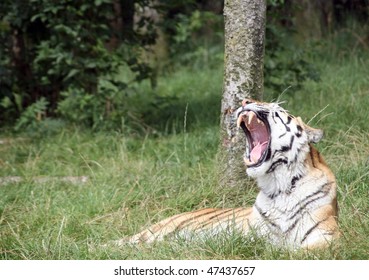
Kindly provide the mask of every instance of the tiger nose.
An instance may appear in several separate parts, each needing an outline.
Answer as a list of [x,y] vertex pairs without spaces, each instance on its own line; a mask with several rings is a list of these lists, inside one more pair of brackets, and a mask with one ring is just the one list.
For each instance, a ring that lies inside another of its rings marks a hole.
[[242,105],[243,107],[246,106],[246,105],[254,102],[252,99],[247,99],[249,98],[245,99],[242,101]]

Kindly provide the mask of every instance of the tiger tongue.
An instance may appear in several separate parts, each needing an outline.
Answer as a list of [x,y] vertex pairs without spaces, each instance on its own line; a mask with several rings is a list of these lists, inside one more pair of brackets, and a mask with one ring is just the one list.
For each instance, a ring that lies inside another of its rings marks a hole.
[[252,150],[250,154],[251,161],[255,163],[257,163],[262,155],[262,154],[264,151],[268,142],[266,141],[262,143],[258,142]]

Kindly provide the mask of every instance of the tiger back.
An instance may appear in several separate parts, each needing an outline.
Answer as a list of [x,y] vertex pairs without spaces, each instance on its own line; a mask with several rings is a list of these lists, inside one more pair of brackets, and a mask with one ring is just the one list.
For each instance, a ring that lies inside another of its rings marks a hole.
[[132,236],[114,242],[117,246],[129,243],[148,243],[161,240],[167,236],[179,236],[187,238],[213,237],[220,233],[236,230],[243,234],[247,235],[251,230],[276,245],[291,248],[312,248],[325,246],[339,236],[337,218],[338,214],[336,194],[336,181],[333,174],[319,153],[312,144],[321,140],[323,132],[307,125],[298,117],[294,117],[276,103],[267,103],[246,99],[235,113],[235,124],[245,133],[246,145],[244,156],[247,174],[255,179],[260,190],[252,207],[248,208],[209,208],[178,214],[163,220]]

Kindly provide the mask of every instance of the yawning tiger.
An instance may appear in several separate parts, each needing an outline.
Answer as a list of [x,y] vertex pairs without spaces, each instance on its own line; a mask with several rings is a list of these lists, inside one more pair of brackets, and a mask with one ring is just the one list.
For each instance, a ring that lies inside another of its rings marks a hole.
[[265,103],[247,99],[242,102],[242,106],[235,112],[235,119],[237,124],[243,131],[246,138],[246,149],[244,157],[248,175],[256,179],[260,191],[252,208],[222,209],[210,208],[180,214],[167,218],[131,237],[116,241],[117,246],[127,243],[151,242],[157,240],[161,240],[166,236],[214,236],[219,233],[231,230],[237,230],[243,234],[247,234],[250,230],[278,245],[293,248],[303,247],[308,248],[324,246],[339,235],[337,219],[336,181],[334,176],[319,153],[311,144],[319,141],[324,134],[321,130],[312,128],[304,123],[300,117],[294,117],[276,103]]

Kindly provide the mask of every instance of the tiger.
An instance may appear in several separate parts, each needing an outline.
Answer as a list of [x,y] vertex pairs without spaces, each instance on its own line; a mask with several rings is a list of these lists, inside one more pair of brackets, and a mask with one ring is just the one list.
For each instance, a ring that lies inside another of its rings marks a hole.
[[244,99],[240,107],[234,113],[234,125],[245,134],[246,149],[243,157],[247,174],[256,180],[259,191],[252,207],[226,208],[207,208],[179,214],[169,217],[130,237],[119,240],[114,243],[118,245],[128,244],[149,243],[162,240],[167,236],[194,237],[206,236],[213,237],[222,232],[228,232],[236,230],[245,236],[252,232],[276,245],[291,248],[324,248],[340,235],[338,225],[337,189],[335,176],[313,144],[319,142],[323,136],[323,130],[313,128],[303,122],[301,118],[293,116],[276,102],[272,103],[263,102],[250,99]]

